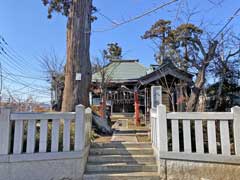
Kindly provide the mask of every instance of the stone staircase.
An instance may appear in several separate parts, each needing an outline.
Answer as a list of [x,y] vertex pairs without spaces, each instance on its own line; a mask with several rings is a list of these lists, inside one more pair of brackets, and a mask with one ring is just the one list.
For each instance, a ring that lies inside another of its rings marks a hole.
[[131,180],[135,179],[140,180],[159,180],[158,170],[155,158],[153,154],[153,150],[150,143],[128,142],[110,142],[106,143],[94,143],[91,145],[90,152],[87,163],[83,180]]

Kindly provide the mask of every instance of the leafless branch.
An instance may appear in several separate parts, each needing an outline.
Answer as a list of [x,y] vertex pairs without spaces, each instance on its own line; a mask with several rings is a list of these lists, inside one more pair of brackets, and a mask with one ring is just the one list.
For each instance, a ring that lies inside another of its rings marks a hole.
[[216,2],[213,0],[209,0],[207,1],[216,6],[217,6],[221,5],[224,1],[225,0],[220,0]]
[[201,52],[203,56],[206,56],[206,52],[201,41],[200,40],[196,35],[193,40],[192,38],[192,41],[196,43],[200,49]]
[[238,49],[238,50],[232,53],[231,54],[231,50],[229,53],[226,58],[226,60],[227,60],[232,57],[240,53],[240,49]]
[[183,4],[184,0],[180,0],[179,5],[178,3],[177,13],[176,11],[175,21],[177,21],[179,17],[180,12],[182,4]]

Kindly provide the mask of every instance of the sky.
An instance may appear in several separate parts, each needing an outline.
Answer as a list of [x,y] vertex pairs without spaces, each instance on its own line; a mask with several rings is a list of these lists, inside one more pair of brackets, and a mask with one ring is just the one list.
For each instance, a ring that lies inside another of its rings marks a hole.
[[[26,97],[30,94],[37,97],[38,95],[38,101],[48,101],[50,96],[49,91],[49,84],[42,78],[46,76],[39,62],[39,57],[46,55],[54,51],[58,57],[65,58],[66,54],[66,24],[67,18],[59,14],[54,14],[52,19],[47,19],[47,8],[43,6],[41,0],[20,0],[22,1],[11,0],[5,1],[1,0],[0,11],[0,34],[8,43],[7,47],[12,54],[12,58],[0,55],[3,71],[3,90],[8,95],[8,91],[19,96]],[[104,17],[97,13],[95,14],[98,18],[92,25],[91,43],[90,54],[92,59],[100,56],[100,51],[104,49],[109,42],[118,42],[123,50],[123,59],[139,59],[141,63],[147,67],[151,64],[155,63],[154,58],[154,46],[152,42],[148,40],[142,40],[141,37],[147,29],[159,19],[169,19],[176,26],[187,21],[187,13],[184,11],[193,12],[191,17],[190,22],[200,25],[209,32],[215,35],[240,6],[240,1],[236,0],[183,0],[160,10],[144,17],[140,19],[108,31],[100,32],[113,26],[109,19],[118,23],[141,14],[168,1],[166,0],[124,0],[120,1],[112,0],[93,0],[93,3]],[[228,27],[233,27],[234,31],[239,32],[239,25],[240,17],[237,16]],[[36,77],[36,79],[26,78],[28,77]]]

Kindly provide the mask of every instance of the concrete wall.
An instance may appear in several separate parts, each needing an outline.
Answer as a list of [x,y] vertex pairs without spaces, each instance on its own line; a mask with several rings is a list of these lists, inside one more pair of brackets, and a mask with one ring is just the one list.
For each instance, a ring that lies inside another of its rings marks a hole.
[[159,172],[160,170],[160,177],[164,180],[236,180],[240,179],[240,165],[222,164],[215,163],[197,162],[184,161],[174,160],[162,160],[162,158],[159,162],[160,167]]
[[231,163],[216,162],[222,159],[220,157],[214,161],[217,161],[215,162],[205,162],[190,160],[176,160],[172,158],[173,159],[161,159],[158,152],[157,148],[153,146],[154,152],[155,157],[157,162],[159,175],[161,180],[239,180],[240,178],[240,161],[232,161],[232,165]]
[[15,155],[0,156],[0,180],[81,180],[83,175],[88,153],[89,147],[82,152],[52,153],[46,153]]

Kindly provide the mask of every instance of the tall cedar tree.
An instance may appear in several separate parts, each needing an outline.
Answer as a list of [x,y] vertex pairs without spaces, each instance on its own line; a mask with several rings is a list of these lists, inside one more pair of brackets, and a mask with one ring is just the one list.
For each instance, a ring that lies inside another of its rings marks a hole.
[[159,20],[151,27],[149,31],[147,31],[143,37],[145,39],[160,39],[159,44],[160,54],[164,54],[163,58],[170,57],[173,62],[180,68],[186,70],[190,70],[194,69],[196,71],[196,75],[190,96],[187,100],[187,106],[186,111],[196,111],[200,94],[203,88],[205,83],[206,73],[207,68],[209,64],[214,58],[216,49],[218,42],[213,40],[209,40],[207,48],[204,46],[202,41],[201,36],[203,32],[200,28],[192,24],[182,24],[173,30],[170,25],[170,21],[163,20]]
[[[80,104],[87,106],[89,106],[89,92],[91,80],[91,66],[89,54],[90,41],[91,23],[93,19],[92,15],[92,11],[95,10],[92,5],[92,0],[42,0],[44,5],[48,7],[48,17],[51,18],[54,11],[60,13],[68,17],[67,26],[67,60],[65,68],[65,82],[64,93],[63,98],[62,111],[74,111],[75,105]],[[76,81],[76,73],[81,73],[81,80]]]

